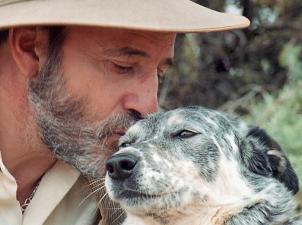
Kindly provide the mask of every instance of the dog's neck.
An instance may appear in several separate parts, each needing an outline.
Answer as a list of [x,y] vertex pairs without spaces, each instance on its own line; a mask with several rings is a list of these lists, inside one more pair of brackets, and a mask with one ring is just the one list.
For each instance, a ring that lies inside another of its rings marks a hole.
[[[126,219],[122,225],[202,225],[217,225],[234,224],[236,225],[249,224],[249,218],[253,218],[253,225],[268,224],[290,224],[287,219],[291,217],[296,204],[292,200],[284,198],[284,201],[280,201],[280,207],[276,206],[270,206],[265,203],[265,201],[249,200],[246,202],[240,202],[236,204],[229,204],[217,207],[205,207],[188,211],[186,210],[181,210],[176,213],[172,213],[164,216],[157,215],[149,216],[138,216],[128,213]],[[271,215],[274,219],[275,223],[270,223],[264,215]],[[245,216],[237,216],[244,212]],[[245,211],[248,207],[249,211]]]
[[243,208],[239,207],[232,206],[228,207],[206,207],[202,209],[195,210],[189,211],[191,212],[180,211],[176,213],[167,216],[163,216],[153,215],[142,217],[143,216],[138,216],[131,214],[127,214],[126,219],[122,225],[189,225],[199,225],[203,224],[212,225],[224,225],[231,217],[239,212],[238,210]]

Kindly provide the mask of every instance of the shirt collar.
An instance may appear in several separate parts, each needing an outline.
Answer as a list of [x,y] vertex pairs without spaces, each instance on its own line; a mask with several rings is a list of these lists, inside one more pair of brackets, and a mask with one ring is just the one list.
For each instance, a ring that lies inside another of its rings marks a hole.
[[17,225],[21,224],[26,225],[39,224],[43,224],[44,222],[76,182],[80,175],[78,171],[71,166],[59,160],[55,163],[53,167],[48,170],[41,180],[38,188],[33,198],[27,208],[23,216],[22,217],[21,207],[16,197],[17,189],[17,184],[15,179],[9,172],[3,163],[0,150],[0,220],[0,224],[4,224]]
[[21,224],[22,218],[22,214],[21,210],[20,205],[16,198],[17,186],[17,184],[14,178],[9,172],[5,166],[2,160],[1,151],[0,152],[0,205],[0,224],[4,224],[17,225]]

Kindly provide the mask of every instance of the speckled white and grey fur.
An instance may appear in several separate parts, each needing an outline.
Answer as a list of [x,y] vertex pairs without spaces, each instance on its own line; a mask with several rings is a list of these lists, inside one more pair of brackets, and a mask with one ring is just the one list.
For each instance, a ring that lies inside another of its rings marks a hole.
[[301,221],[294,214],[296,205],[293,196],[298,190],[298,181],[295,173],[279,145],[262,130],[248,125],[226,114],[200,107],[189,107],[166,112],[154,114],[132,126],[120,140],[120,149],[116,154],[133,154],[139,157],[134,173],[124,181],[115,181],[106,174],[106,189],[111,199],[117,201],[128,215],[122,225],[266,225],[302,225]]

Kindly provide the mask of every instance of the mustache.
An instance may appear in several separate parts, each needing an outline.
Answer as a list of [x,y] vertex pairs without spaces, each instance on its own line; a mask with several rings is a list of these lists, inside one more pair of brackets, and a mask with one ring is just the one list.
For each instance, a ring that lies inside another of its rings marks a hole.
[[96,132],[99,139],[100,140],[104,140],[108,137],[114,134],[116,134],[123,135],[129,127],[139,120],[143,119],[142,118],[141,114],[134,110],[130,110],[125,114],[121,114],[113,116],[111,116],[108,118],[102,121]]

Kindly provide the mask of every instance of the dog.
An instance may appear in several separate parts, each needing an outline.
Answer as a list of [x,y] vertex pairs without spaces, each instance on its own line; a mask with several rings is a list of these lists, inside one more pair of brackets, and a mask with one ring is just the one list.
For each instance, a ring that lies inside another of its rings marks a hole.
[[296,204],[293,196],[299,189],[297,177],[285,154],[277,143],[263,130],[257,127],[248,125],[240,120],[224,113],[200,107],[188,107],[153,114],[133,125],[119,141],[119,150],[106,162],[106,170],[105,185],[107,193],[112,200],[119,203],[126,213],[125,219],[121,225],[302,225],[302,219],[295,215]]

